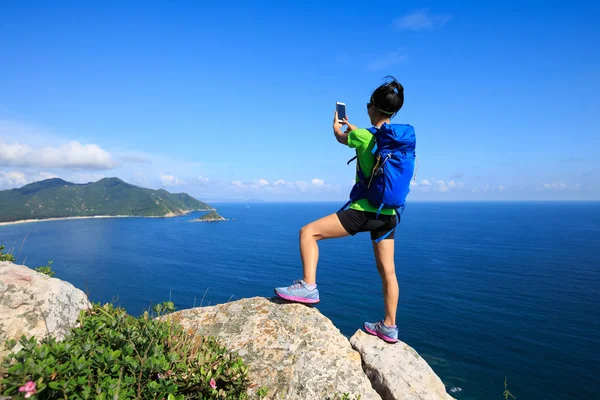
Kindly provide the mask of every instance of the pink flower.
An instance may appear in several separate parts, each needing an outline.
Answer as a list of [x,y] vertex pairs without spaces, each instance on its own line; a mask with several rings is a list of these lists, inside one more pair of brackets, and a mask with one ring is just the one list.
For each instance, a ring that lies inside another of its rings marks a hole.
[[211,378],[210,383],[210,385],[212,389],[216,389],[216,383],[214,379],[215,378]]
[[28,381],[25,385],[19,388],[19,392],[24,392],[26,393],[24,397],[27,398],[36,393],[36,384],[32,381]]

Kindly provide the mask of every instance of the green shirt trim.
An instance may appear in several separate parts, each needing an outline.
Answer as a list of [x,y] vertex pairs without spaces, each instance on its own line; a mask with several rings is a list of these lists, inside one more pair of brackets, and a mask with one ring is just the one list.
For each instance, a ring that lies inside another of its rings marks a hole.
[[[374,136],[366,129],[361,128],[351,131],[348,135],[348,146],[357,150],[357,161],[362,169],[366,177],[370,177],[375,161],[372,151],[376,142]],[[360,199],[360,200],[353,202],[349,207],[354,210],[377,213],[378,208],[370,204],[367,199]],[[387,209],[383,208],[380,213],[384,215],[395,215],[396,213],[394,209]],[[356,181],[359,180],[358,176],[355,177]]]

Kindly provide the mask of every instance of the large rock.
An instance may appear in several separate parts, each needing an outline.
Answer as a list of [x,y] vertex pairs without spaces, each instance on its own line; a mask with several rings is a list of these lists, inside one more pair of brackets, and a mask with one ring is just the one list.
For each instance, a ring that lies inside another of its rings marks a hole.
[[405,343],[399,342],[393,345],[388,344],[376,337],[358,330],[350,341],[351,345],[360,353],[363,361],[363,367],[374,387],[384,400],[453,400],[451,396],[447,394],[444,384],[427,363],[416,351]]
[[9,339],[19,340],[22,335],[34,336],[39,340],[49,334],[60,339],[66,335],[75,324],[81,310],[89,307],[89,301],[84,293],[69,283],[34,271],[24,266],[6,262],[0,262],[0,357],[4,357],[12,350],[18,350],[18,345],[13,349],[5,349],[4,342]]
[[249,377],[258,387],[265,386],[270,388],[268,399],[324,399],[337,393],[361,394],[361,400],[380,399],[362,369],[360,355],[352,349],[348,341],[333,324],[316,309],[298,304],[283,304],[279,301],[256,297],[210,307],[190,309],[171,314],[170,318],[203,335],[215,336],[230,350],[237,351],[249,367]]

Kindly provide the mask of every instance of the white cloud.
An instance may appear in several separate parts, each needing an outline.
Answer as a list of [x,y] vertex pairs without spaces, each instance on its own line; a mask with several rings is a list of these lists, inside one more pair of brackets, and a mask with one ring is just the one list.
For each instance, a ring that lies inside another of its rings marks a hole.
[[185,183],[176,177],[172,175],[168,175],[161,172],[159,178],[163,186],[172,186],[179,185]]
[[231,181],[230,188],[234,189],[237,194],[242,194],[259,197],[264,196],[294,196],[300,194],[311,196],[317,196],[320,194],[326,194],[331,195],[342,191],[341,185],[334,185],[325,183],[323,179],[317,178],[313,178],[310,182],[300,181],[288,181],[281,179],[275,181],[271,183],[264,179],[244,182],[239,180]]
[[33,181],[35,182],[36,181],[49,179],[54,178],[58,178],[59,176],[55,174],[43,171],[36,176]]
[[197,180],[203,183],[207,183],[209,180],[209,178],[207,177],[202,176],[198,176]]
[[464,183],[453,180],[448,181],[440,180],[436,180],[422,179],[420,183],[411,182],[411,186],[413,186],[417,191],[425,193],[437,192],[444,193],[452,190],[459,189],[464,187]]
[[273,186],[278,187],[283,187],[292,188],[295,186],[293,182],[286,181],[282,179],[281,179],[279,180],[278,180],[273,183]]
[[544,189],[557,190],[563,190],[567,189],[567,185],[565,183],[561,182],[555,182],[551,183],[543,183],[542,185]]
[[[484,186],[473,188],[471,191],[474,193],[485,192],[489,192],[493,193],[502,192],[506,190],[506,187],[503,185],[494,186],[489,184],[485,184]],[[458,186],[461,187],[463,186]]]
[[434,15],[425,9],[421,9],[398,18],[394,23],[394,28],[401,30],[406,30],[419,31],[440,29],[453,18],[449,15]]
[[0,188],[5,189],[15,188],[23,186],[30,183],[47,179],[59,177],[56,175],[48,172],[42,171],[38,173],[25,172],[16,170],[14,171],[0,171]]
[[298,189],[303,192],[304,191],[305,191],[308,189],[309,185],[308,183],[301,181],[295,181],[294,183],[294,187]]
[[323,187],[324,185],[324,181],[321,179],[317,178],[313,178],[311,182],[313,186]]
[[413,180],[410,181],[410,186],[417,186],[420,185],[416,182],[418,181]]
[[110,153],[94,144],[82,144],[77,141],[71,141],[58,147],[47,147],[33,148],[29,145],[16,142],[10,143],[0,141],[0,165],[8,166],[27,167],[58,168],[87,169],[114,169],[117,165]]
[[29,183],[25,176],[24,172],[16,171],[12,171],[6,172],[4,171],[0,171],[0,187],[19,187]]
[[449,191],[450,189],[450,188],[443,180],[439,180],[435,182],[436,186],[436,190],[443,193]]

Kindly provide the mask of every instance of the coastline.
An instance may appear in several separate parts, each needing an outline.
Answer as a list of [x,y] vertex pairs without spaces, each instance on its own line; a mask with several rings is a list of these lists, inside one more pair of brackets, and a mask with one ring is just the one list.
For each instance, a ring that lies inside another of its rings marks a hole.
[[96,218],[100,219],[111,218],[169,218],[186,215],[192,212],[209,212],[212,210],[188,210],[178,214],[169,213],[162,216],[154,216],[132,215],[106,215],[84,216],[61,217],[57,217],[38,219],[31,219],[14,221],[0,222],[0,226],[6,226],[20,224],[41,222],[50,221],[72,220],[81,219],[92,219]]

